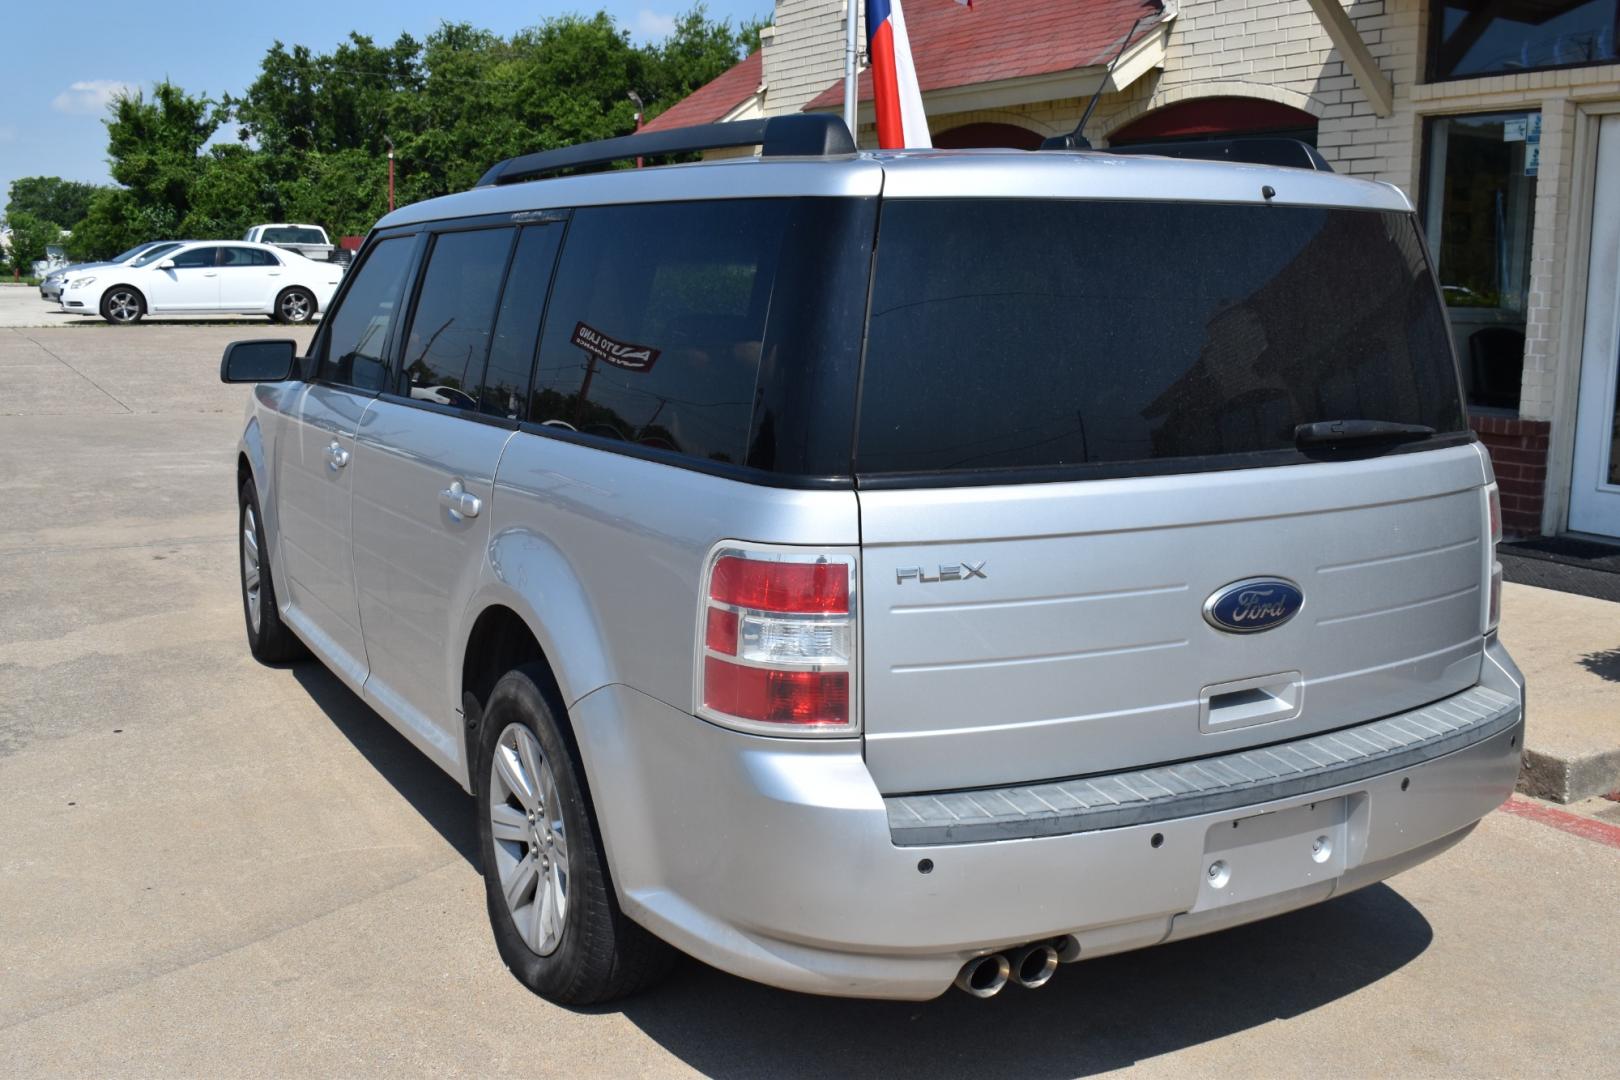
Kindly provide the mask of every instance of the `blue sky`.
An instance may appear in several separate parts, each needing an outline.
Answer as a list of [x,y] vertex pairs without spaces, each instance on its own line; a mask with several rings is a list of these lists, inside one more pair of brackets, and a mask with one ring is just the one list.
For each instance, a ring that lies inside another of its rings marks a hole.
[[[5,44],[7,90],[0,98],[0,207],[11,181],[21,176],[49,175],[100,183],[108,182],[103,119],[106,100],[125,86],[147,87],[166,77],[193,93],[240,92],[253,78],[264,52],[276,39],[326,51],[353,29],[386,44],[405,31],[421,39],[447,17],[506,34],[559,13],[607,10],[638,42],[663,38],[677,14],[692,6],[691,0],[600,0],[594,3],[515,3],[485,0],[430,3],[425,0],[391,0],[387,3],[348,3],[341,0],[278,0],[270,4],[223,0],[166,0],[146,5],[87,0],[68,6],[37,0],[0,0],[0,41]],[[710,18],[728,18],[734,23],[769,14],[772,0],[707,0]]]

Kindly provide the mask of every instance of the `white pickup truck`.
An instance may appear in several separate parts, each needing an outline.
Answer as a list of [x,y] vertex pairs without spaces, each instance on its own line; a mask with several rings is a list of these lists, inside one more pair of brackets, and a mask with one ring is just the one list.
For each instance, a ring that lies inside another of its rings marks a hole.
[[245,241],[270,244],[293,251],[315,261],[328,261],[346,265],[352,260],[352,253],[331,243],[325,229],[316,225],[281,223],[272,223],[251,227],[241,238]]

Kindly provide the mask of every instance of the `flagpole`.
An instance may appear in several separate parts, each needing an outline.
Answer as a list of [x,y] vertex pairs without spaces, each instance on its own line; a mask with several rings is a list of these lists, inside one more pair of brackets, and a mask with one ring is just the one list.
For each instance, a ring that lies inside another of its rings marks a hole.
[[844,120],[853,137],[857,131],[857,57],[859,0],[846,0],[847,12],[845,59],[845,75]]

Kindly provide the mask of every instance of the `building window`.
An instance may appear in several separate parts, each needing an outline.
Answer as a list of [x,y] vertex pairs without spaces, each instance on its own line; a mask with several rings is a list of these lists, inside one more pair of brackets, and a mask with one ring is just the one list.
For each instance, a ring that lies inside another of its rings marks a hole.
[[1430,0],[1429,77],[1431,81],[1617,62],[1617,30],[1620,26],[1620,0]]
[[1429,119],[1426,129],[1425,227],[1445,296],[1451,330],[1461,364],[1471,409],[1517,413],[1522,372],[1541,117],[1537,111]]

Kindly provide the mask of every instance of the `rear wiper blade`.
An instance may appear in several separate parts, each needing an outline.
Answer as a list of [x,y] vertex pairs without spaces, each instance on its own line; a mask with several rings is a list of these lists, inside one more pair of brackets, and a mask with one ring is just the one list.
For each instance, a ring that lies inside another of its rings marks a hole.
[[1294,438],[1297,445],[1314,445],[1386,439],[1423,439],[1436,434],[1436,429],[1427,425],[1363,419],[1341,419],[1302,424],[1295,427]]

